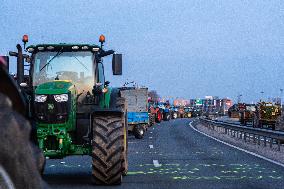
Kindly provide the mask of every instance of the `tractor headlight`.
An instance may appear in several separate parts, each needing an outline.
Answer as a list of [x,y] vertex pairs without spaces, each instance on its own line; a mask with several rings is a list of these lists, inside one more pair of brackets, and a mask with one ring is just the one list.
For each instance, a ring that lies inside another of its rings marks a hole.
[[38,102],[45,102],[47,100],[47,96],[45,95],[35,95],[35,101]]
[[60,102],[64,102],[68,101],[68,94],[63,94],[59,95],[54,95],[54,97],[55,101]]

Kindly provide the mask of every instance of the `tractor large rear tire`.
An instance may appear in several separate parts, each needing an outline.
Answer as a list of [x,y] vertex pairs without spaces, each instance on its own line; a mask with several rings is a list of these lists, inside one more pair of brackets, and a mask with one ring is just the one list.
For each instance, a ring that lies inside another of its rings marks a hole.
[[136,139],[142,139],[144,136],[145,131],[141,125],[136,125],[134,128],[133,133]]
[[37,155],[41,155],[39,150],[36,154],[33,150],[37,147],[33,147],[30,141],[30,133],[31,127],[28,121],[22,116],[18,113],[12,109],[10,100],[7,97],[0,93],[0,140],[1,138],[0,147],[0,188],[8,187],[9,188],[43,188],[44,184],[39,173],[37,165],[39,161]]

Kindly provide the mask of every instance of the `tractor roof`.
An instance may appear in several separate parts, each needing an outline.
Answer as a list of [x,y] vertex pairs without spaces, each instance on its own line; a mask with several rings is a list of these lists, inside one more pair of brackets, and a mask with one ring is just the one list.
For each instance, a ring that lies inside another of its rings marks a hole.
[[95,52],[100,50],[100,46],[92,44],[71,44],[63,43],[59,43],[57,44],[40,44],[28,46],[26,49],[31,53],[31,52],[46,51],[60,51],[58,50],[67,51],[91,51]]

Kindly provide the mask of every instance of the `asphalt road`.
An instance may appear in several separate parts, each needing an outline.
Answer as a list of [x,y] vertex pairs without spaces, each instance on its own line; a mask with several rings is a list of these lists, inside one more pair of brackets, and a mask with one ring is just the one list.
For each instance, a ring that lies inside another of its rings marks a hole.
[[91,183],[91,158],[87,156],[78,156],[70,157],[60,160],[48,160],[44,176],[45,181],[49,184],[51,188],[130,188],[128,189],[143,188],[173,188],[177,189],[194,188],[219,188],[243,188],[247,189],[260,188],[266,189],[271,188],[284,188],[284,168],[227,146],[200,134],[189,127],[190,119],[178,119],[167,122],[163,122],[149,129],[144,138],[140,140],[130,137],[129,142],[129,174],[123,180],[122,186],[93,186]]

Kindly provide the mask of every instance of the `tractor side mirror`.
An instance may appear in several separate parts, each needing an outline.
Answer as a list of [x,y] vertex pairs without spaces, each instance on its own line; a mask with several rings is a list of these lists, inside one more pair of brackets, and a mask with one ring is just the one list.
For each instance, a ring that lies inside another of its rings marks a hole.
[[0,56],[0,66],[2,66],[8,73],[9,71],[9,56]]
[[122,75],[122,54],[113,54],[112,61],[112,65],[113,75]]

